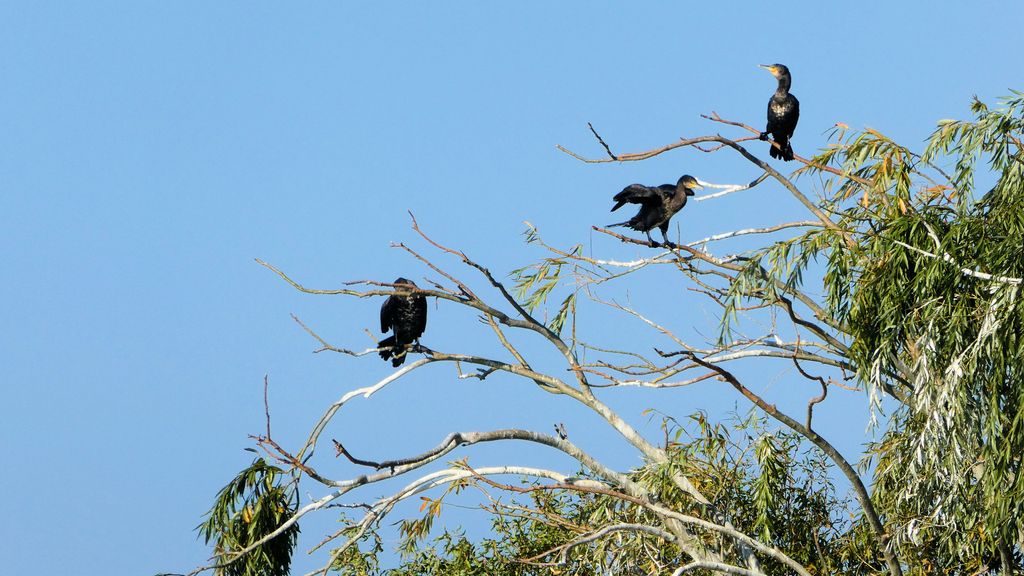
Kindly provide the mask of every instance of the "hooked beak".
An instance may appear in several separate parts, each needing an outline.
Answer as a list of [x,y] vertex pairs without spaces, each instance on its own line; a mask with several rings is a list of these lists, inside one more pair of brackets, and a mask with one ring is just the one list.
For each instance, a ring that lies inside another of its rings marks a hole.
[[758,66],[766,70],[774,76],[776,75],[776,70],[774,66],[773,65],[769,65],[759,64]]

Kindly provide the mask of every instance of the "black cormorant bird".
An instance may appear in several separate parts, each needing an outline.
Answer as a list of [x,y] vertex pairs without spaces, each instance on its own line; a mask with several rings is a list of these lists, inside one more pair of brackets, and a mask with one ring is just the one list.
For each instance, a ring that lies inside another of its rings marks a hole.
[[790,142],[799,118],[799,102],[796,97],[789,92],[791,84],[791,76],[787,66],[780,64],[760,65],[778,79],[778,88],[769,101],[767,113],[767,126],[765,131],[760,134],[760,140],[767,140],[770,132],[774,141],[778,143],[780,148],[770,147],[770,154],[772,158],[780,158],[786,161],[793,160],[794,155]]
[[673,246],[666,236],[670,219],[686,205],[687,197],[694,195],[693,189],[703,188],[691,175],[683,175],[675,185],[665,184],[655,187],[650,187],[639,184],[631,184],[612,198],[616,203],[610,211],[615,211],[626,203],[640,204],[641,208],[637,214],[628,221],[609,225],[609,227],[624,226],[646,233],[648,240],[655,246],[659,245],[651,238],[650,231],[656,227],[661,230],[667,246]]
[[[386,332],[393,329],[394,334],[378,342],[379,354],[384,360],[391,358],[393,367],[397,367],[404,363],[409,346],[418,340],[425,330],[427,315],[427,307],[426,298],[421,294],[395,294],[388,297],[382,306],[380,311],[381,331]],[[412,281],[404,278],[398,278],[393,283],[397,285],[405,285],[415,288],[416,284]]]

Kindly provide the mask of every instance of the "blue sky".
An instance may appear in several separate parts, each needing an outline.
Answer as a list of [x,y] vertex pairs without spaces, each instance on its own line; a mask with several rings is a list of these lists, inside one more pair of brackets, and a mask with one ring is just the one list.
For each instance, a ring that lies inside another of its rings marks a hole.
[[[275,433],[283,443],[298,443],[327,402],[386,375],[391,368],[374,358],[356,360],[310,354],[316,344],[288,318],[294,312],[339,346],[368,346],[380,302],[301,296],[253,262],[259,256],[308,285],[328,289],[350,279],[423,278],[429,271],[388,245],[401,240],[425,249],[408,226],[408,209],[436,239],[461,248],[502,275],[543,255],[520,241],[526,219],[556,246],[581,242],[605,257],[643,253],[592,235],[590,225],[609,223],[610,196],[630,182],[669,183],[684,171],[718,183],[747,182],[758,174],[735,155],[678,151],[638,164],[586,166],[554,150],[557,143],[595,157],[602,152],[585,127],[592,121],[615,151],[639,151],[689,136],[726,130],[698,118],[709,111],[760,126],[774,82],[756,63],[783,62],[790,67],[803,112],[793,147],[805,156],[825,143],[825,132],[837,122],[873,127],[910,144],[923,141],[939,118],[964,117],[972,94],[990,99],[1020,87],[1019,34],[1024,8],[991,2],[847,3],[648,3],[641,7],[616,3],[305,3],[299,8],[240,2],[1,3],[0,8],[0,356],[3,366],[0,436],[7,468],[0,483],[6,502],[0,530],[8,573],[146,574],[190,570],[209,554],[192,532],[219,487],[249,461],[247,435],[263,428],[262,377],[269,374]],[[434,367],[349,410],[329,432],[374,459],[419,453],[451,431],[514,426],[549,430],[553,421],[568,421],[574,438],[622,469],[638,464],[635,454],[574,406],[506,378],[476,384],[453,378],[450,367]],[[776,186],[768,186],[692,207],[697,214],[681,223],[683,239],[802,216],[796,204]],[[669,393],[610,392],[609,398],[631,421],[644,426],[643,407],[654,407],[682,416],[702,407],[719,414],[745,403],[712,384]],[[494,351],[470,313],[433,304],[425,344],[444,350]],[[829,400],[831,433],[851,456],[864,439],[863,398],[847,394]],[[797,410],[812,391],[781,367],[756,385]],[[472,449],[465,453],[482,466],[506,459],[574,468],[538,449]],[[683,293],[667,321],[681,327],[708,325],[712,310]],[[590,329],[627,338],[644,333],[626,318],[595,309]],[[334,524],[325,518],[305,526],[295,573],[318,566],[303,552]],[[649,287],[635,286],[634,304],[659,295]],[[354,471],[327,458],[322,465],[339,477]]]

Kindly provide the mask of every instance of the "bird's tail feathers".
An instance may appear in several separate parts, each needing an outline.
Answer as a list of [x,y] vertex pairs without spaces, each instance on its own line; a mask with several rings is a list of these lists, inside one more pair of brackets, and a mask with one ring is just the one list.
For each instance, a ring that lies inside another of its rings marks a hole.
[[395,336],[393,335],[378,342],[379,354],[382,359],[387,360],[392,357],[395,353],[394,347],[396,343]]
[[773,146],[770,147],[770,155],[772,158],[781,159],[785,161],[790,161],[794,159],[794,153],[789,138],[785,139],[776,139],[775,142],[779,144],[779,147]]
[[794,152],[792,148],[791,144],[788,140],[782,152],[782,159],[785,161],[790,161],[794,159]]
[[378,342],[379,354],[382,359],[386,360],[391,359],[393,367],[397,367],[404,363],[408,350],[406,346],[398,346],[394,334]]

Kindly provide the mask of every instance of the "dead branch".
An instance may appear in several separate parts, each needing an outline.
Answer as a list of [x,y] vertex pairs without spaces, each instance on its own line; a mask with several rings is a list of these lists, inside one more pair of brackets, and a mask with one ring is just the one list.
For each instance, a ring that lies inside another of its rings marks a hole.
[[605,149],[609,157],[613,160],[619,160],[612,152],[609,147],[596,130],[590,122],[587,122],[588,127],[598,141]]

